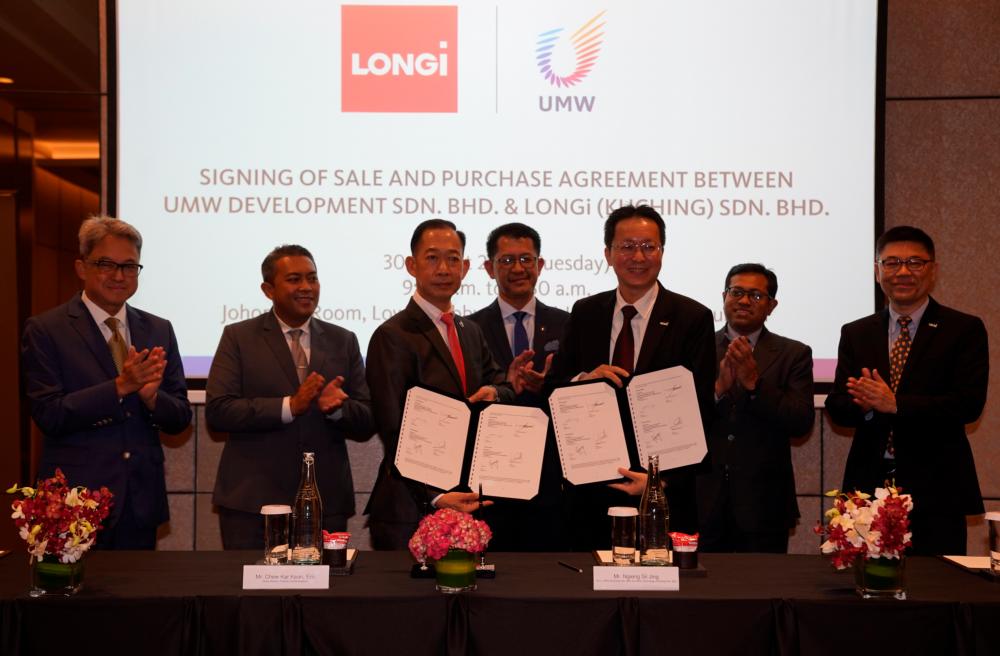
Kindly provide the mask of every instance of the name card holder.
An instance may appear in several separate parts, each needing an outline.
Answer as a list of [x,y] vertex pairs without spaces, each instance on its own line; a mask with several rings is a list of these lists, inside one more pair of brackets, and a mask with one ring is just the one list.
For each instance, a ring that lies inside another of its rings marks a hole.
[[619,590],[642,591],[679,591],[679,568],[671,566],[666,567],[652,566],[648,567],[638,566],[593,566],[593,590],[598,591],[612,591]]
[[324,589],[329,589],[330,568],[326,565],[243,565],[243,590],[250,590]]

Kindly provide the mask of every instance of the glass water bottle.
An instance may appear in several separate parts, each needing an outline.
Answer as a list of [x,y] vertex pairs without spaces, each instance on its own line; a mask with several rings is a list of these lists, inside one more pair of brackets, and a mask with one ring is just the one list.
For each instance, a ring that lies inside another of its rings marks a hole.
[[291,558],[292,564],[299,565],[320,564],[322,551],[322,502],[316,481],[314,452],[304,452],[301,471],[300,483],[297,491],[293,508],[292,551]]
[[669,528],[669,510],[667,500],[659,479],[658,455],[649,456],[647,481],[640,505],[640,564],[647,566],[666,566],[671,564]]

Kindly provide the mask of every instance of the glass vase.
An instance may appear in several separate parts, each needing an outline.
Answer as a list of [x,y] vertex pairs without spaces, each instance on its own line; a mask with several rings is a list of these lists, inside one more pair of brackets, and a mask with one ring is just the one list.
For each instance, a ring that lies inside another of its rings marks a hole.
[[905,575],[905,557],[895,558],[859,558],[854,562],[856,590],[863,599],[885,599],[892,598],[902,600],[906,600]]
[[437,590],[447,594],[453,594],[466,591],[477,590],[476,579],[475,557],[473,553],[459,549],[450,549],[446,555],[437,561],[435,565],[436,585]]
[[56,596],[62,596],[66,597],[74,595],[82,589],[84,573],[84,563],[82,558],[72,563],[63,563],[55,556],[47,554],[41,559],[31,559],[31,588],[29,592],[29,597]]

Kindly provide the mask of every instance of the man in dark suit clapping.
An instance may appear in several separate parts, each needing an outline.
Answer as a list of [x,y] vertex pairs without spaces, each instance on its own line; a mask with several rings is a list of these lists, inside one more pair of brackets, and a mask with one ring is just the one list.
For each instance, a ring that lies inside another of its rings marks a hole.
[[176,339],[169,322],[126,304],[138,289],[142,237],[130,224],[107,216],[85,220],[79,231],[80,255],[75,264],[84,289],[65,304],[28,320],[24,330],[21,352],[24,379],[32,416],[44,435],[39,475],[48,478],[60,467],[71,485],[96,489],[106,485],[115,496],[111,513],[97,539],[98,549],[154,549],[158,525],[169,519],[160,432],[177,434],[189,427],[192,415]]
[[[524,381],[526,388],[520,390],[516,400],[517,404],[548,408],[541,389],[559,346],[569,314],[563,310],[546,305],[536,298],[535,289],[539,274],[544,266],[544,259],[540,256],[541,240],[536,230],[522,223],[509,223],[494,229],[487,238],[487,258],[484,267],[497,286],[498,298],[491,304],[468,317],[480,326],[493,355],[503,370],[509,369],[515,357],[527,352],[531,358],[519,372],[509,372],[510,380]],[[551,427],[545,445],[539,494],[530,501],[500,500],[485,515],[495,534],[490,547],[495,551],[561,551],[566,549],[561,466]]]
[[359,342],[353,332],[313,317],[319,300],[320,285],[315,262],[309,250],[296,244],[276,247],[262,262],[262,291],[272,302],[272,311],[225,327],[212,364],[206,388],[206,421],[212,429],[229,433],[219,465],[212,501],[218,506],[223,545],[227,549],[259,549],[263,547],[263,522],[259,512],[262,504],[292,504],[298,487],[303,452],[315,452],[317,485],[323,502],[323,529],[345,531],[348,518],[355,513],[354,488],[345,438],[365,440],[375,432]]
[[809,346],[770,332],[764,324],[777,305],[777,275],[760,264],[739,264],[729,270],[723,295],[726,324],[716,335],[716,357],[720,364],[715,386],[716,416],[706,431],[710,460],[698,475],[697,486],[700,535],[699,551],[786,553],[790,529],[799,517],[789,439],[808,433],[814,421],[813,386],[813,363]]
[[910,517],[914,554],[965,554],[967,537],[966,516],[985,512],[965,425],[978,420],[986,402],[989,373],[988,337],[982,319],[938,304],[930,295],[938,270],[932,238],[918,228],[898,225],[882,235],[876,245],[875,276],[888,300],[888,308],[842,327],[834,387],[825,404],[834,422],[856,429],[845,468],[843,490],[869,492],[892,481],[912,495],[914,507]]

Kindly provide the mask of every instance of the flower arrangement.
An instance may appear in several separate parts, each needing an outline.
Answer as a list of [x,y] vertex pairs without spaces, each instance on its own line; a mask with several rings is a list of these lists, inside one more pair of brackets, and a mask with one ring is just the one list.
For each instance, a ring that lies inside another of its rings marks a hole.
[[483,552],[492,536],[490,528],[484,521],[473,518],[470,514],[451,509],[441,509],[423,518],[408,544],[411,553],[419,562],[426,562],[428,558],[437,560],[445,556],[450,549],[464,550],[473,553]]
[[31,559],[40,561],[48,554],[58,558],[61,563],[75,563],[92,546],[112,504],[112,493],[105,487],[93,492],[84,487],[69,487],[65,476],[60,469],[56,469],[54,477],[38,482],[38,488],[13,486],[6,491],[13,494],[20,493],[23,497],[14,500],[11,505],[13,519],[21,537],[27,544]]
[[825,496],[836,498],[834,507],[826,512],[827,525],[818,524],[814,530],[818,534],[827,538],[820,548],[823,554],[831,556],[832,564],[838,569],[845,569],[853,565],[857,558],[870,559],[879,558],[900,559],[911,541],[908,516],[914,505],[909,494],[901,494],[901,488],[893,486],[876,488],[873,501],[871,495],[857,491],[851,494],[842,493],[838,490],[827,492]]

